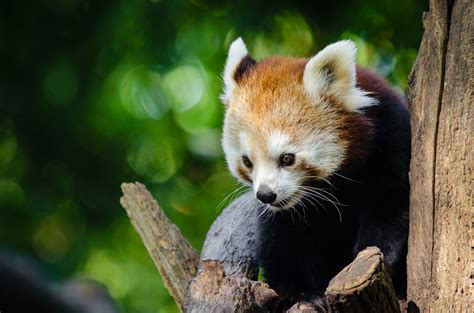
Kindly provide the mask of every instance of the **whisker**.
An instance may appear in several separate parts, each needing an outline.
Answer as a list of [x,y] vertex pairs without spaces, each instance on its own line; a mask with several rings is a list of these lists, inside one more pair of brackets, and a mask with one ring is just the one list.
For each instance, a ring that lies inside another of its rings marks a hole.
[[335,190],[337,189],[330,181],[325,178],[319,178],[326,183],[332,188]]
[[340,210],[339,209],[338,204],[341,205],[338,200],[336,204],[333,200],[332,200],[323,194],[319,193],[317,189],[313,188],[305,187],[306,186],[301,186],[302,191],[305,192],[309,193],[323,200],[330,202],[336,209],[338,213],[339,217],[340,223],[342,223],[342,215]]
[[363,183],[360,181],[358,181],[350,178],[338,173],[333,173],[333,175],[338,176],[345,179],[350,181],[352,182],[359,183]]
[[274,216],[273,212],[268,204],[265,204],[264,208],[265,216],[266,216],[265,220],[262,222],[267,223],[269,221],[270,217],[273,217]]
[[[281,199],[282,207],[286,207],[290,202],[291,198],[287,198],[282,200]],[[288,211],[289,211],[292,221],[293,225],[294,223],[294,219],[293,215],[292,210],[294,206],[293,204],[292,208],[291,206]]]
[[[216,212],[219,212],[223,207],[227,199],[231,198],[229,201],[230,202],[233,200],[232,197],[235,199],[235,198],[243,192],[247,191],[245,190],[241,190],[243,189],[247,187],[248,186],[242,185],[231,192],[220,202],[216,208]],[[238,194],[240,190],[241,191],[240,194]]]
[[327,195],[331,198],[339,205],[344,206],[348,206],[346,205],[341,203],[336,196],[335,196],[331,193],[325,190],[315,187],[310,187],[302,186],[300,187],[306,190],[313,191],[322,192]]
[[306,206],[302,200],[303,199],[296,199],[296,203],[298,206],[299,204],[303,211],[303,215],[302,217],[298,210],[296,206],[294,207],[293,208],[300,218],[300,220],[303,220],[309,227],[310,225],[306,219],[306,214],[305,212]]
[[[327,208],[321,203],[315,195],[310,194],[305,196],[310,199],[310,202],[314,205],[316,204],[313,202],[316,202],[319,206],[323,208],[326,213],[328,212]],[[315,206],[319,215],[321,214],[321,213],[318,206]]]
[[[301,192],[302,191],[297,191],[301,194],[302,198],[308,200],[313,206],[318,214],[319,216],[321,213],[319,209],[319,206],[323,208],[327,213],[327,210],[323,204],[316,198],[312,194],[305,191]],[[314,202],[315,202],[319,205],[318,207]]]
[[328,179],[318,176],[308,175],[310,176],[302,176],[301,179],[306,180],[308,179],[321,180],[328,184],[329,186],[330,187],[335,190],[337,189]]

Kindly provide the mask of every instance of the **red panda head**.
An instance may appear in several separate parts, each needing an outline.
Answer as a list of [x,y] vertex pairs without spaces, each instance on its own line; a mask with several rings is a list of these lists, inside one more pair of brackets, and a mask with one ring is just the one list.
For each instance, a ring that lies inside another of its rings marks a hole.
[[284,57],[269,57],[257,62],[250,57],[243,41],[240,37],[231,44],[223,75],[224,87],[222,98],[226,108],[222,143],[229,169],[241,182],[253,187],[256,197],[272,209],[291,208],[308,194],[307,188],[308,182],[323,180],[335,173],[348,159],[353,158],[356,147],[360,147],[361,136],[356,131],[370,124],[360,111],[362,108],[376,104],[376,100],[356,86],[355,44],[350,41],[342,41],[329,45],[310,59],[304,59]]

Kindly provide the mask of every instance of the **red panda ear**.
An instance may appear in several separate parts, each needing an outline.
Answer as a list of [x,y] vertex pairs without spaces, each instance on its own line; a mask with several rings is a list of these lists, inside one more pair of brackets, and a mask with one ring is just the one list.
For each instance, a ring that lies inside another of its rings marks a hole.
[[303,80],[305,88],[312,98],[317,101],[322,94],[329,94],[335,97],[344,104],[348,110],[356,111],[362,108],[376,104],[376,100],[368,96],[368,93],[363,91],[356,87],[356,65],[355,61],[356,53],[356,47],[355,43],[349,40],[334,43],[326,47],[309,60],[304,71]]
[[248,51],[243,40],[239,36],[230,46],[226,63],[225,68],[223,73],[224,87],[224,91],[221,96],[221,100],[226,104],[227,104],[233,91],[239,82],[245,74],[256,62],[248,55]]

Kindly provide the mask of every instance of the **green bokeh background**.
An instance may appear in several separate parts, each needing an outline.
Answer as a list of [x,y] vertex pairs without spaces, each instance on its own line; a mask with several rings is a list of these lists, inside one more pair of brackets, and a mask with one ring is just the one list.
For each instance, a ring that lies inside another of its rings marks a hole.
[[422,32],[421,15],[427,8],[427,1],[400,0],[334,1],[233,1],[103,0],[99,1],[71,0],[11,1],[5,0],[0,6],[0,248],[29,256],[38,261],[54,282],[74,278],[92,278],[105,284],[123,312],[176,312],[177,308],[166,290],[144,247],[119,204],[121,181],[140,181],[146,184],[171,219],[198,250],[210,225],[218,214],[216,209],[224,197],[239,186],[226,169],[220,145],[223,108],[218,99],[221,88],[220,75],[230,42],[238,36],[243,36],[252,55],[257,59],[273,54],[309,56],[333,41],[350,38],[358,44],[358,62],[379,72],[403,92],[406,88],[408,75],[417,52]]

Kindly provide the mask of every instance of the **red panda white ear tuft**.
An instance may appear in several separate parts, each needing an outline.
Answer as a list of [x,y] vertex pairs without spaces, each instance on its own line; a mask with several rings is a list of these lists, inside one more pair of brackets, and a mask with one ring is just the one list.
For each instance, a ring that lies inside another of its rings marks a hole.
[[243,76],[256,62],[248,55],[248,51],[245,44],[243,40],[240,37],[231,43],[229,50],[228,55],[223,74],[224,85],[224,89],[221,99],[226,105],[229,100],[232,93],[237,85],[238,82]]
[[306,65],[303,77],[304,87],[313,99],[318,100],[322,94],[328,94],[334,96],[345,105],[348,110],[355,111],[365,107],[377,104],[377,100],[367,95],[370,94],[356,87],[356,47],[355,43],[349,40],[344,40],[329,45],[310,59]]

